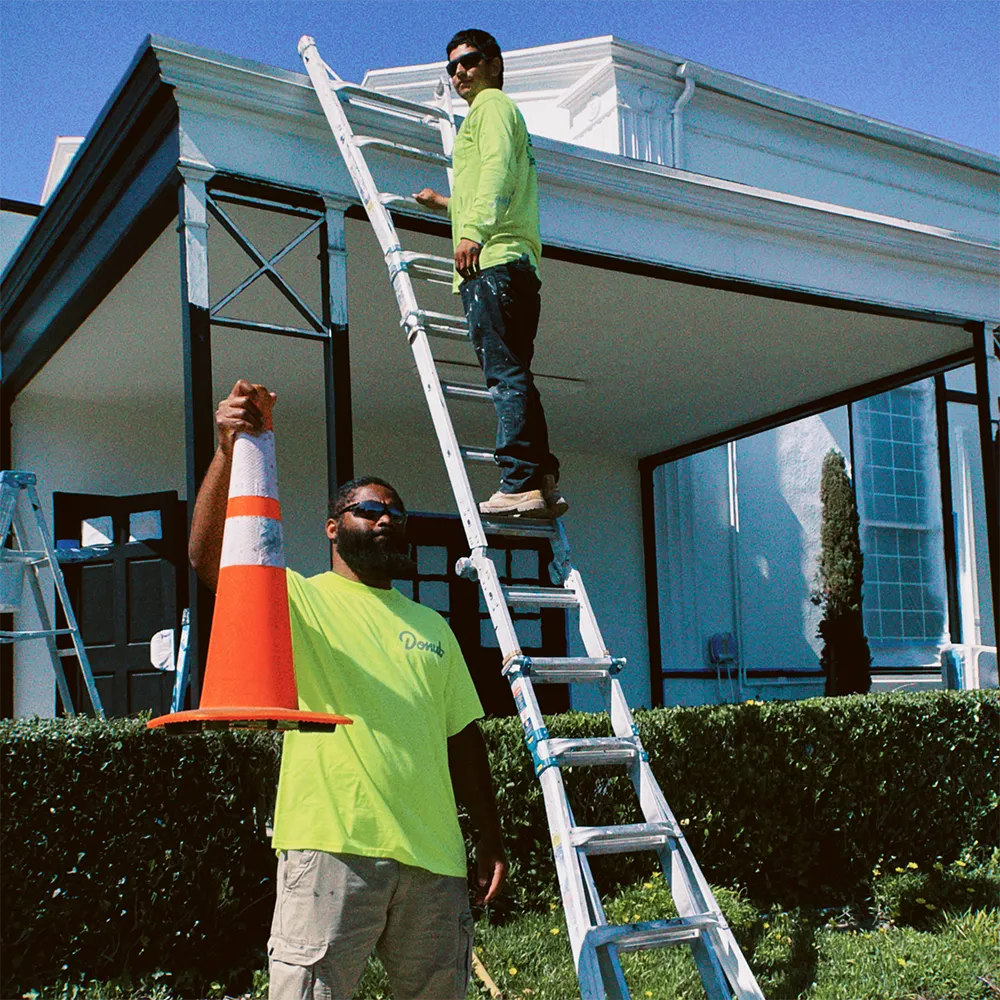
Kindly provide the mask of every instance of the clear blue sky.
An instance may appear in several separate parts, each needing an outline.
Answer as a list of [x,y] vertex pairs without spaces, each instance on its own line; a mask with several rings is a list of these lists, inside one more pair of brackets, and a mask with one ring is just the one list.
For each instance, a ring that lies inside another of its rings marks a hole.
[[152,32],[301,72],[295,43],[303,32],[314,35],[326,60],[345,78],[359,80],[368,68],[434,61],[443,57],[443,45],[455,29],[472,26],[489,29],[507,49],[610,34],[895,124],[1000,155],[1000,0],[583,0],[474,0],[462,4],[428,0],[63,0],[0,0],[0,195],[30,202],[38,201],[55,135],[85,135],[146,35]]

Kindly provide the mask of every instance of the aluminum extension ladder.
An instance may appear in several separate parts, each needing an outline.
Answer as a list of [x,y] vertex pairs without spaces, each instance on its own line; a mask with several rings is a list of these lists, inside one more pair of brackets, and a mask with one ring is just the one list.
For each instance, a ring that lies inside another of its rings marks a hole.
[[[417,204],[409,197],[379,192],[364,155],[366,148],[387,148],[448,169],[455,135],[447,80],[437,87],[438,106],[416,104],[344,82],[322,61],[313,39],[304,35],[298,48],[330,127],[384,253],[403,328],[416,363],[471,552],[455,569],[480,583],[504,659],[504,666],[542,789],[573,956],[583,1000],[627,1000],[630,996],[617,953],[676,945],[689,946],[710,1000],[763,1000],[762,993],[654,777],[617,677],[625,661],[608,654],[579,571],[573,567],[562,522],[522,518],[481,519],[463,462],[493,460],[492,450],[458,444],[445,398],[492,401],[486,388],[440,380],[428,340],[429,336],[469,342],[466,318],[428,311],[418,305],[412,280],[452,284],[453,259],[403,250],[388,207]],[[678,918],[609,926],[592,876],[588,855],[649,851],[657,853],[679,914]],[[560,767],[624,765],[634,785],[645,823],[606,827],[577,827],[564,787]],[[615,736],[595,739],[550,738],[533,690],[534,683],[595,683],[605,698]],[[509,608],[519,606],[577,608],[585,658],[529,658],[522,653]],[[548,539],[553,548],[552,587],[501,586],[496,567],[487,553],[487,534]],[[353,133],[342,103],[387,113],[426,126],[443,146],[443,153]]]
[[[49,536],[36,488],[36,475],[30,472],[5,470],[0,473],[0,573],[10,574],[15,581],[12,604],[18,603],[23,585],[22,574],[27,576],[35,601],[42,629],[14,631],[0,631],[0,644],[44,638],[51,656],[57,687],[64,713],[69,716],[76,715],[62,664],[62,658],[75,656],[78,660],[86,688],[96,717],[101,719],[105,717],[76,617],[72,607],[53,543]],[[67,624],[67,628],[57,629],[51,624],[42,588],[42,574],[46,569],[50,573],[58,601],[62,608]],[[22,494],[26,496],[32,511],[36,534],[41,548],[31,548],[30,535],[23,517],[18,509],[18,501]],[[72,647],[62,648],[57,645],[56,638],[61,635],[71,636]],[[18,548],[7,547],[8,537],[12,534]]]

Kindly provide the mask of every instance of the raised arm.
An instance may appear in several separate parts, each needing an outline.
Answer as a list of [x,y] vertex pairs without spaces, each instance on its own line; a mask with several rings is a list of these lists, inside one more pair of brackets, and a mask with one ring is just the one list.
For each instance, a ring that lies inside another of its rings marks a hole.
[[507,874],[508,864],[504,850],[486,746],[476,722],[472,722],[457,734],[448,739],[448,751],[449,767],[456,798],[467,810],[478,835],[476,846],[477,889],[472,901],[480,906],[488,903],[498,894]]
[[204,584],[214,592],[217,586],[231,470],[233,443],[238,432],[258,433],[262,429],[263,421],[261,412],[254,401],[258,392],[268,393],[265,388],[240,378],[227,398],[220,403],[216,413],[218,446],[197,495],[193,514],[188,547],[189,560]]

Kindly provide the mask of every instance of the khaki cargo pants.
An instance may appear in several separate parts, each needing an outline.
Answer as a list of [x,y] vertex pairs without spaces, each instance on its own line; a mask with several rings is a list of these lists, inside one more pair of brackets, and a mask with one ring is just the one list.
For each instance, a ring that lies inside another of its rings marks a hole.
[[277,878],[277,897],[269,943],[270,1000],[348,1000],[352,997],[372,950],[376,951],[390,979],[394,1000],[465,1000],[470,975],[473,927],[465,879],[438,875],[388,859],[306,850],[279,854]]

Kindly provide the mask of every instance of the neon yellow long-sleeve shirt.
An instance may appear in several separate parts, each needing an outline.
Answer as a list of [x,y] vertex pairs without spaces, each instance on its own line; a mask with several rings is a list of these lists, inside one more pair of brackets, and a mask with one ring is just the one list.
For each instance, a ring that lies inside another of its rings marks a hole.
[[[526,254],[537,270],[541,253],[535,161],[530,139],[523,116],[513,101],[497,88],[490,88],[477,95],[456,136],[453,158],[453,188],[449,207],[454,245],[465,237],[481,244],[480,266],[484,268],[512,261]],[[453,284],[456,290],[463,279],[456,273]]]

